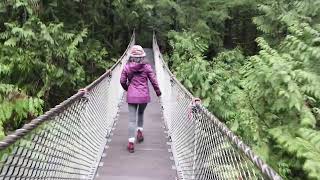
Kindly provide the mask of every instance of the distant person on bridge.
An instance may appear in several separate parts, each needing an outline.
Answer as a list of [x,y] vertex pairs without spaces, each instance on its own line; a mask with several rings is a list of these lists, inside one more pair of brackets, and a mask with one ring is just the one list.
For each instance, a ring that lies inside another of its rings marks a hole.
[[130,53],[130,57],[128,62],[125,66],[121,74],[120,82],[123,88],[123,89],[127,91],[127,100],[129,112],[129,131],[128,148],[127,146],[129,152],[134,152],[134,144],[136,140],[139,143],[143,141],[143,121],[144,111],[147,105],[150,101],[150,95],[148,85],[148,79],[149,79],[158,97],[161,93],[154,71],[151,66],[145,59],[146,54],[141,46],[135,44],[131,49]]

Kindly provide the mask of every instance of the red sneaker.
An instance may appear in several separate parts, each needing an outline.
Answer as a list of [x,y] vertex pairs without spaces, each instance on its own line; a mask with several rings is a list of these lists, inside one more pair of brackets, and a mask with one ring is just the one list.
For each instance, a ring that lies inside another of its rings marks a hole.
[[133,153],[134,151],[134,143],[130,142],[129,141],[128,146],[127,148],[130,153]]
[[137,142],[140,143],[144,140],[144,138],[141,130],[138,130],[137,133]]

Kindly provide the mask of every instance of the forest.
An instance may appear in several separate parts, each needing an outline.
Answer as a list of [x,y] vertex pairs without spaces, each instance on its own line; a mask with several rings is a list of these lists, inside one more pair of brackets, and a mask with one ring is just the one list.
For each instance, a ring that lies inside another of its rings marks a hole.
[[203,104],[254,150],[260,156],[285,179],[320,179],[320,18],[320,0],[157,0],[96,0],[92,1],[74,0],[1,0],[0,5],[0,139],[64,100],[92,81],[114,64],[126,48],[134,28],[137,36],[137,43],[145,47],[151,47],[153,30],[157,34],[157,38],[169,66],[180,81],[197,97],[202,99]]

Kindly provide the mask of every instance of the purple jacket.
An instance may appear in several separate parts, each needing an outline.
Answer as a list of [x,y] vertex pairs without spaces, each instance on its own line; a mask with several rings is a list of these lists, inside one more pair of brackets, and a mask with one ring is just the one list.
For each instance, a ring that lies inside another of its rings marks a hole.
[[159,88],[155,74],[152,69],[152,67],[148,64],[132,62],[126,64],[121,74],[120,82],[123,88],[123,89],[127,91],[127,101],[128,103],[137,104],[141,104],[150,102],[150,96],[148,84],[148,78],[156,92],[157,96],[161,96],[161,92]]

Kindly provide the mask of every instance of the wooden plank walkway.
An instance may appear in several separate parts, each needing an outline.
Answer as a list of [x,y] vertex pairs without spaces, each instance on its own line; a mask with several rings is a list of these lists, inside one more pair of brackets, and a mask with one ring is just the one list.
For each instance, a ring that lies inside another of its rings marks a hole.
[[[167,140],[163,123],[161,116],[161,109],[154,91],[150,85],[150,90],[152,97],[152,101],[148,105],[145,111],[144,120],[144,134],[145,138],[143,143],[139,144],[135,144],[135,153],[129,153],[126,148],[128,141],[128,108],[126,103],[123,103],[118,121],[113,132],[112,141],[108,144],[109,148],[105,150],[106,157],[102,157],[103,166],[99,167],[96,177],[96,180],[174,180],[176,176],[176,171],[172,169],[173,161],[169,159],[170,155],[167,149],[171,148],[167,144]],[[148,58],[154,65],[153,58],[153,54],[151,49],[145,49]]]

